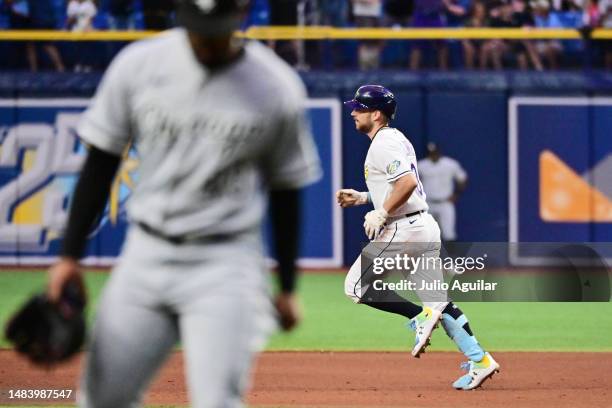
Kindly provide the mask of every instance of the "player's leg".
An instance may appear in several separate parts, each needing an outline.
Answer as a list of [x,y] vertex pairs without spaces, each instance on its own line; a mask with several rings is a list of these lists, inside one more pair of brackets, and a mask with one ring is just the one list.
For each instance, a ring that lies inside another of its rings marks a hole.
[[[123,269],[120,265],[112,274],[110,281],[106,287],[99,307],[90,347],[87,355],[78,404],[83,407],[107,408],[123,408],[137,406],[147,385],[177,340],[177,322],[172,314],[160,307],[156,307],[144,286],[125,276],[136,271]],[[139,267],[133,264],[125,267],[129,269]]]
[[[433,301],[432,307],[442,311],[441,322],[443,327],[448,335],[469,360],[466,366],[468,373],[457,380],[453,385],[456,389],[472,389],[480,385],[495,372],[499,370],[499,364],[493,360],[492,356],[484,351],[473,334],[468,322],[467,316],[452,302],[448,303],[446,292],[434,292],[419,294],[426,307],[425,300]],[[452,220],[454,228],[454,207],[451,203],[447,203],[446,208],[440,208],[441,219],[448,223]],[[432,269],[428,268],[425,275],[441,281],[443,280],[443,270],[436,268]],[[431,228],[434,240],[436,226],[432,224]],[[455,232],[451,228],[446,231]],[[432,255],[438,258],[439,254]]]
[[362,271],[362,258],[360,255],[354,262],[346,276],[344,286],[345,295],[351,299],[356,303],[361,303],[382,311],[401,315],[411,319],[422,312],[422,308],[399,295],[394,291],[386,289],[376,290],[373,285],[369,284],[371,277],[371,265],[366,265]]
[[454,388],[467,390],[475,388],[479,386],[488,378],[499,370],[499,365],[490,354],[486,352],[479,343],[471,330],[467,317],[458,306],[451,302],[445,308],[442,315],[442,324],[447,334],[455,343],[460,351],[468,358],[468,362],[462,365],[468,372],[453,383]]
[[423,311],[413,319],[410,324],[411,329],[415,331],[415,344],[412,351],[412,355],[418,358],[425,350],[430,343],[431,336],[434,329],[438,327],[439,323],[442,318],[442,312],[448,303],[448,299],[446,291],[439,286],[444,282],[443,277],[443,273],[437,263],[439,259],[439,243],[431,243],[435,248],[413,255],[421,258],[424,263],[421,267],[415,269],[410,279],[417,284],[415,292],[423,304]]
[[440,225],[441,233],[441,237],[443,241],[454,241],[457,239],[456,232],[456,217],[455,208],[453,204],[449,202],[438,204],[438,221]]
[[410,327],[415,333],[415,343],[411,354],[418,358],[430,343],[432,332],[438,326],[442,312],[448,303],[447,292],[440,286],[443,281],[443,272],[440,262],[440,230],[433,217],[427,213],[416,217],[407,223],[401,221],[401,239],[408,243],[406,254],[419,262],[411,273],[410,278],[416,287],[415,292],[423,304],[423,311],[410,321]]
[[249,384],[250,371],[256,352],[262,348],[271,328],[269,316],[262,315],[262,307],[256,303],[269,302],[262,293],[258,302],[254,293],[240,293],[224,288],[216,288],[214,292],[209,291],[201,295],[200,299],[184,305],[180,318],[180,331],[184,348],[189,389],[192,406],[199,408],[227,408],[242,407],[242,398]]
[[362,291],[362,285],[361,256],[358,256],[350,268],[345,278],[344,285],[344,291],[345,295],[351,299],[354,303],[360,303],[363,296]]
[[189,253],[202,252],[206,260],[182,271],[181,282],[177,283],[169,295],[177,306],[181,339],[184,350],[187,375],[192,406],[198,408],[233,408],[242,406],[241,400],[249,383],[250,370],[255,353],[263,347],[268,336],[274,328],[273,308],[267,292],[268,286],[268,274],[264,259],[257,248],[253,246],[225,243],[186,251],[185,258],[190,257]]
[[441,229],[440,210],[440,204],[442,203],[436,202],[431,202],[433,203],[429,203],[429,208],[428,212],[434,219],[439,225],[440,230]]

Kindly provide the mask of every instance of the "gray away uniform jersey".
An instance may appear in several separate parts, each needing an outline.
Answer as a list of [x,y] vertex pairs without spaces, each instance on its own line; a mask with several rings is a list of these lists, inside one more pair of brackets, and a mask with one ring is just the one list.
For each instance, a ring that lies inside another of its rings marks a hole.
[[272,51],[255,41],[246,45],[245,54],[238,62],[214,74],[201,66],[194,57],[183,29],[174,29],[156,38],[130,45],[111,64],[79,129],[79,135],[85,142],[105,151],[121,155],[132,140],[138,152],[140,162],[137,184],[128,203],[128,213],[131,220],[148,226],[169,236],[229,235],[255,231],[259,228],[266,202],[266,186],[273,188],[300,188],[321,176],[317,153],[303,116],[305,93],[302,83],[290,68],[271,56]]
[[184,348],[192,407],[240,407],[254,353],[260,349],[272,327],[272,306],[267,294],[269,280],[261,241],[260,226],[269,189],[299,188],[320,177],[319,159],[303,113],[305,92],[299,78],[272,51],[257,43],[248,44],[240,60],[212,74],[196,62],[184,30],[174,29],[156,38],[130,45],[112,62],[80,127],[79,134],[84,141],[105,151],[121,155],[132,141],[140,159],[139,173],[128,206],[130,219],[169,236],[203,237],[176,245],[144,228],[130,228],[122,253],[100,300],[82,385],[81,407],[124,407],[136,406],[148,383],[178,339]]

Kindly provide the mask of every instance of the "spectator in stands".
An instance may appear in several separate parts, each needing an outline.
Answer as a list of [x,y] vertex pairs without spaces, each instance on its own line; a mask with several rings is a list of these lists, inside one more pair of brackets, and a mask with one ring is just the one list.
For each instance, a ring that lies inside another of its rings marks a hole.
[[245,19],[241,28],[245,29],[252,26],[266,26],[270,25],[270,10],[269,5],[267,0],[252,0],[250,3],[248,13],[246,19]]
[[[532,41],[524,40],[520,41],[512,41],[511,45],[516,56],[518,63],[520,69],[524,70],[528,69],[529,63],[530,61],[534,68],[539,71],[543,70],[543,66]],[[513,11],[512,16],[512,27],[519,28],[534,27],[534,20],[533,15],[526,2],[526,0],[512,0],[512,7]]]
[[173,0],[142,0],[142,10],[145,29],[150,30],[165,30],[174,26],[173,18],[173,13],[175,5]]
[[[460,28],[465,26],[469,16],[469,12],[472,0],[443,0],[445,8],[445,15],[446,25],[450,28]],[[459,41],[455,39],[448,39],[446,42],[450,50],[455,49],[459,45]]]
[[[93,30],[93,19],[97,13],[97,9],[93,0],[70,0],[66,11],[67,19],[66,24],[68,29],[74,32],[84,32]],[[92,49],[86,44],[76,42],[73,48],[75,51],[76,59],[74,68],[75,72],[88,72],[92,70],[90,54]]]
[[583,11],[583,26],[587,27],[594,28],[598,27],[601,19],[601,14],[600,9],[598,4],[598,0],[585,0]]
[[[534,16],[535,26],[538,28],[563,28],[563,25],[557,14],[550,12],[550,4],[548,0],[537,0],[532,3],[532,7],[534,11]],[[559,66],[559,59],[563,48],[561,42],[558,40],[540,40],[535,43],[536,50],[546,63],[550,69],[557,69]]]
[[[4,2],[0,2],[0,9],[8,18],[8,29],[19,30],[29,28],[29,14],[28,5],[26,0],[5,0]],[[20,60],[22,55],[25,54],[25,47],[23,43],[19,42],[12,43],[8,43],[8,48],[3,52],[6,52],[6,59],[4,62],[8,64],[8,66],[15,68],[20,67],[22,64]]]
[[[481,68],[484,69],[483,63],[484,59],[481,55],[482,54],[484,41],[482,40],[475,40],[471,39],[462,41],[464,60],[465,67],[470,70],[475,68],[476,64],[475,61],[477,57]],[[466,24],[466,27],[475,28],[483,28],[488,26],[488,22],[486,4],[482,1],[475,1],[472,5]]]
[[93,19],[98,11],[93,0],[70,0],[68,4],[66,15],[67,15],[67,28],[74,32],[84,32],[93,30]]
[[[490,61],[494,69],[499,70],[503,69],[502,60],[503,54],[507,52],[509,47],[508,42],[500,39],[490,39],[483,42],[481,53],[481,68],[486,70]],[[493,28],[507,28],[512,27],[512,8],[511,4],[498,1],[490,5],[492,6],[489,11],[489,25]]]
[[134,0],[110,0],[108,7],[109,17],[108,15],[109,28],[112,30],[132,30],[135,28],[134,13]]
[[584,67],[591,68],[596,58],[596,53],[599,42],[593,40],[590,34],[592,30],[599,26],[601,19],[600,9],[597,0],[585,0],[581,12],[581,21],[580,30],[583,35],[582,42],[582,46],[583,50],[582,55],[582,62]]
[[[535,69],[539,71],[543,69],[541,62],[533,44],[526,40],[502,40],[494,39],[488,41],[483,45],[481,66],[486,67],[491,59],[494,69],[501,70],[503,66],[502,62],[504,54],[508,54],[517,60],[518,67],[522,70],[528,70],[530,60]],[[490,13],[490,23],[491,27],[510,28],[533,27],[533,17],[527,7],[524,0],[512,0],[512,3],[499,3],[494,6]]]
[[[16,29],[53,30],[58,28],[55,10],[53,5],[52,0],[5,0],[6,4],[10,11],[10,16],[11,28]],[[63,72],[65,69],[61,56],[56,46],[51,42],[28,42],[25,46],[27,60],[31,71],[36,73],[39,68],[39,64],[36,44],[42,44],[43,49],[49,58],[56,71]]]
[[[382,0],[352,0],[352,9],[355,26],[358,27],[369,28],[382,26]],[[358,53],[359,68],[363,70],[380,68],[380,55],[383,43],[379,40],[365,40],[359,42]]]
[[[415,0],[412,26],[416,28],[441,28],[446,26],[445,17],[446,7],[443,0]],[[410,55],[410,69],[415,70],[420,69],[423,52],[426,48],[428,44],[432,44],[437,52],[438,65],[440,69],[446,70],[448,67],[448,44],[444,41],[414,41]]]
[[[601,28],[612,29],[612,0],[600,0],[599,4],[600,8],[601,20]],[[600,40],[603,47],[604,67],[609,70],[612,70],[612,40]]]
[[552,10],[560,12],[570,12],[583,10],[582,9],[583,0],[552,0]]
[[386,24],[387,26],[396,27],[405,27],[410,25],[414,5],[413,1],[407,0],[386,0],[384,3],[384,9]]
[[[269,0],[270,14],[270,25],[275,26],[298,26],[298,16],[297,14],[298,0]],[[275,50],[278,55],[291,65],[296,65],[298,60],[298,45],[297,41],[270,41],[269,46]]]
[[321,14],[321,24],[336,27],[344,27],[347,25],[348,13],[348,3],[344,0],[318,0],[318,7]]
[[471,5],[471,0],[443,0],[445,8],[446,18],[446,25],[451,28],[464,27],[469,16],[469,12]]
[[11,29],[25,29],[29,28],[29,9],[27,0],[5,0],[2,4],[2,8],[3,12],[7,13],[9,18],[9,25]]

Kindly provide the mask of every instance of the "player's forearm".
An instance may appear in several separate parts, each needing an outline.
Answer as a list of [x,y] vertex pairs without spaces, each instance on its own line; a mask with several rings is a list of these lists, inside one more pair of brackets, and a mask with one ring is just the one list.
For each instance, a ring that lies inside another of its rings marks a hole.
[[455,187],[451,198],[451,202],[455,202],[463,192],[465,189],[467,185],[467,179],[455,183]]
[[467,177],[465,180],[458,182],[457,182],[455,190],[455,192],[457,195],[463,193],[464,190],[466,189],[468,180],[467,181]]
[[82,257],[87,241],[88,236],[92,228],[99,219],[106,205],[110,192],[111,185],[120,163],[121,158],[117,156],[104,152],[96,148],[91,148],[79,177],[74,194],[60,255],[65,258],[77,260]]
[[270,197],[270,215],[272,223],[274,240],[278,267],[280,290],[284,293],[292,293],[295,289],[297,278],[296,260],[298,251],[300,226],[299,217],[300,211],[299,190],[280,190],[271,192]]
[[409,174],[399,179],[393,184],[393,188],[387,199],[384,201],[383,207],[389,214],[401,207],[409,198],[417,187],[417,183],[414,177]]

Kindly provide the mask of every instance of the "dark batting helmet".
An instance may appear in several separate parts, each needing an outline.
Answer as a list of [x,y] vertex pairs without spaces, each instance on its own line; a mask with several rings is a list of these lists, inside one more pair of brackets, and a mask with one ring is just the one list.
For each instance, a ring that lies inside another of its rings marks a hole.
[[363,85],[357,90],[353,99],[343,103],[352,110],[381,110],[390,119],[394,118],[397,104],[394,96],[392,92],[386,88],[380,85]]
[[227,35],[240,28],[241,23],[248,9],[250,0],[178,0],[177,15],[177,21],[179,25],[183,26],[189,30],[205,36],[209,36],[213,37]]

